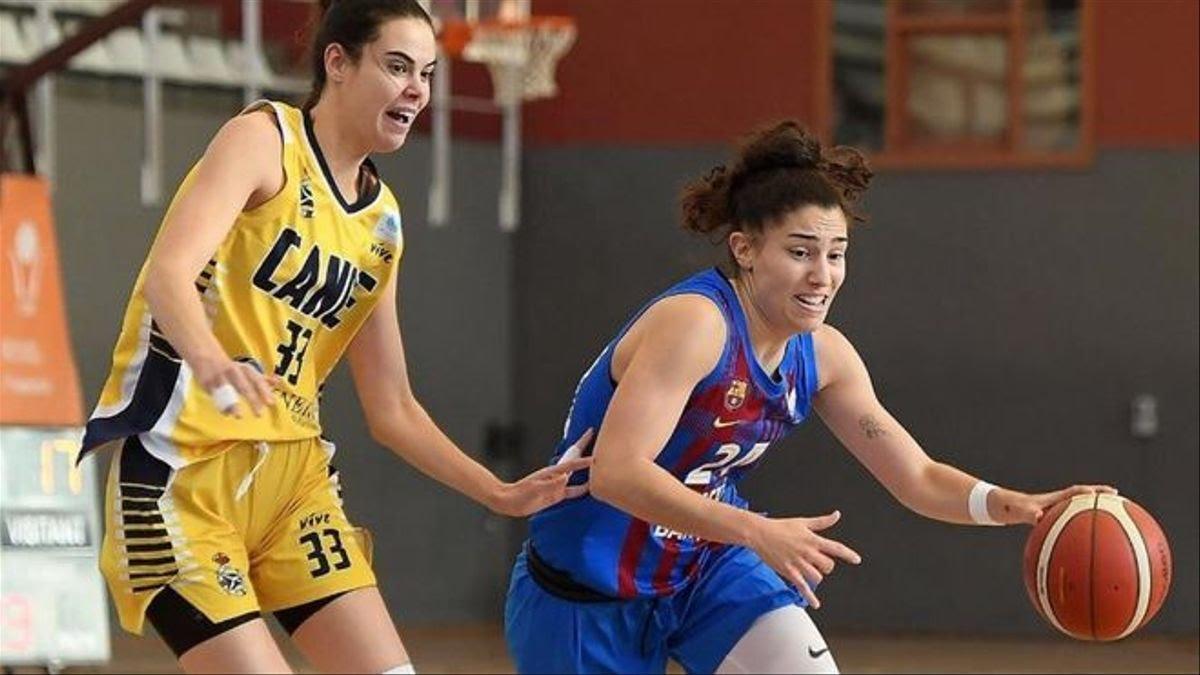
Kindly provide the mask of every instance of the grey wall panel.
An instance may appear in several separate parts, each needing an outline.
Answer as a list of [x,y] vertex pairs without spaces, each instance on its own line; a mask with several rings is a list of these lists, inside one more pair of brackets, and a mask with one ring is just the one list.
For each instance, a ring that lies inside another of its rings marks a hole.
[[[455,151],[456,187],[453,224],[434,231],[425,222],[429,158],[428,140],[415,135],[400,153],[376,159],[381,173],[402,202],[406,248],[400,275],[401,319],[411,378],[419,398],[448,434],[474,455],[482,450],[484,424],[511,418],[511,245],[498,230],[495,213],[499,155],[494,144],[459,143]],[[72,338],[88,408],[94,403],[111,363],[111,354],[128,294],[166,207],[141,208],[138,196],[142,125],[140,87],[127,83],[66,78],[60,81],[57,178],[54,199]],[[348,515],[377,534],[376,567],[385,596],[400,624],[490,619],[498,615],[508,568],[493,552],[504,548],[505,530],[494,525],[482,508],[422,476],[369,439],[346,366],[337,369],[324,398],[323,415],[327,435],[337,443]],[[165,190],[172,192],[221,124],[241,106],[234,94],[167,89]]]
[[[1155,514],[1171,538],[1177,572],[1170,597],[1151,631],[1194,632],[1197,626],[1197,515],[1198,385],[1197,156],[1192,152],[1112,151],[1086,171],[927,173],[894,171],[879,175],[868,204],[873,223],[852,233],[849,277],[830,319],[850,337],[867,361],[882,399],[932,455],[1006,486],[1033,491],[1086,481],[1111,482]],[[647,298],[719,255],[678,230],[674,199],[683,182],[724,158],[724,150],[536,149],[526,162],[526,219],[516,243],[518,417],[527,427],[526,461],[542,462],[559,433],[576,380],[623,321]],[[758,507],[779,514],[817,514],[839,507],[845,516],[834,532],[862,552],[867,562],[858,568],[841,567],[824,585],[819,622],[833,629],[1023,632],[1044,631],[1025,597],[1019,570],[1026,529],[957,528],[922,519],[901,508],[815,420],[773,450],[745,488]],[[1135,440],[1129,433],[1129,399],[1144,391],[1160,401],[1161,432],[1151,440]]]

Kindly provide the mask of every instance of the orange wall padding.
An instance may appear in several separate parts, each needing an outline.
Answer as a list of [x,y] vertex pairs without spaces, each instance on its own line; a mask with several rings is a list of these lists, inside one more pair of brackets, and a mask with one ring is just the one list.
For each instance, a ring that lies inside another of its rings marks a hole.
[[4,282],[0,287],[0,425],[77,426],[83,423],[83,406],[78,373],[72,351],[63,299],[62,282],[48,180],[44,178],[19,174],[0,174],[0,267]]
[[1097,60],[1097,146],[1177,146],[1196,145],[1200,139],[1200,4],[1195,0],[1140,0],[1133,2],[1098,0],[1096,4],[1098,41]]

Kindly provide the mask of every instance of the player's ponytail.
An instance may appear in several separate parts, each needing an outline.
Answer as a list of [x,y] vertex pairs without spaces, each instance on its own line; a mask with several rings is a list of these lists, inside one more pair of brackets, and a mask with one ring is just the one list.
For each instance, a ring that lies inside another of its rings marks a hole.
[[318,103],[326,83],[325,52],[330,44],[340,44],[351,60],[356,62],[361,58],[363,46],[378,38],[382,24],[390,20],[400,18],[410,18],[424,21],[433,31],[433,22],[430,16],[417,0],[320,0],[318,14],[313,23],[310,50],[312,74],[312,89],[302,108],[309,110]]
[[686,186],[681,197],[682,224],[684,229],[701,234],[722,234],[722,230],[729,221],[729,173],[724,165],[716,165],[709,173]]
[[682,226],[688,231],[709,235],[716,241],[724,240],[733,230],[759,234],[766,224],[807,205],[841,208],[849,221],[865,222],[865,217],[854,209],[869,185],[872,174],[861,153],[850,147],[840,146],[824,151],[818,139],[795,121],[787,120],[759,130],[746,137],[730,166],[721,165],[685,186],[680,199]]

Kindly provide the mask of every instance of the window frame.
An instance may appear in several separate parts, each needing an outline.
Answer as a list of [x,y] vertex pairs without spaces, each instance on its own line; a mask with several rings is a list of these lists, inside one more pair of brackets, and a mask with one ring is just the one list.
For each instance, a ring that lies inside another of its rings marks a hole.
[[[1024,19],[1028,0],[1008,0],[1008,10],[971,15],[903,15],[900,10],[902,0],[886,0],[884,65],[885,90],[883,148],[869,152],[872,167],[882,169],[993,169],[1026,168],[1075,169],[1091,166],[1095,156],[1096,76],[1095,0],[1080,0],[1079,69],[1080,104],[1078,145],[1068,150],[1039,150],[1020,147],[1026,125],[1023,113],[1025,86],[1021,78],[1024,66],[1027,31]],[[907,46],[915,35],[1002,35],[1007,41],[1006,87],[1008,123],[1001,144],[950,141],[940,146],[906,146],[907,116],[903,114],[911,69]],[[817,39],[821,56],[818,60],[818,125],[826,142],[834,138],[833,100],[834,96],[833,5],[837,0],[817,0],[821,30]]]

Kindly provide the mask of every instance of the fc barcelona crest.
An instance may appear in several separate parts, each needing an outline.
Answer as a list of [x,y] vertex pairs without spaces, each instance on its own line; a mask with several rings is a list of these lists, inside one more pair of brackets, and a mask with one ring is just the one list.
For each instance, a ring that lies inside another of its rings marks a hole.
[[747,382],[734,379],[731,384],[725,395],[724,404],[726,409],[730,411],[736,410],[742,406],[745,401],[747,390]]

